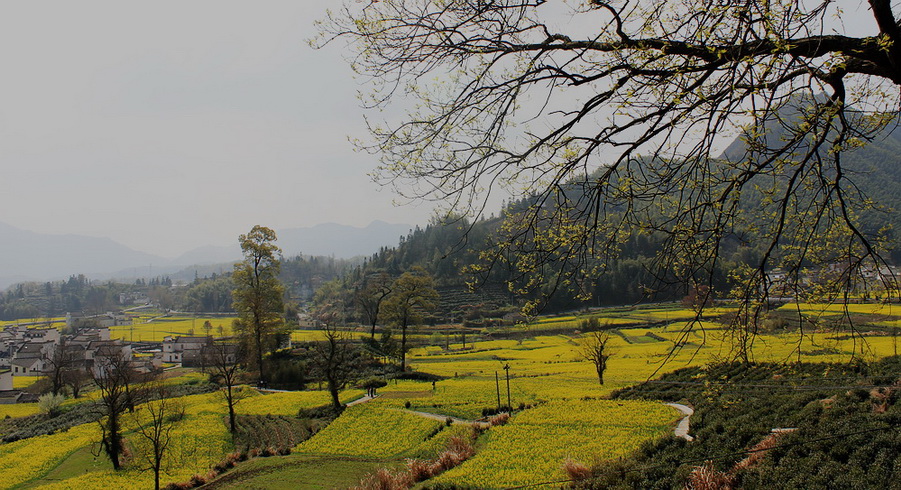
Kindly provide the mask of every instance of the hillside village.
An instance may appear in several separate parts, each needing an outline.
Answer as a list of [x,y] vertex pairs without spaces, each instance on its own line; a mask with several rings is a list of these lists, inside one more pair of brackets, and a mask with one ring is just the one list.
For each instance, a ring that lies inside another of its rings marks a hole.
[[[37,327],[12,324],[4,326],[0,332],[0,403],[28,403],[36,401],[36,395],[13,389],[13,377],[50,377],[59,375],[65,384],[75,386],[75,393],[82,386],[87,385],[92,377],[100,374],[95,368],[95,361],[98,357],[115,355],[124,359],[131,368],[139,373],[148,373],[161,369],[164,363],[173,366],[201,366],[204,349],[212,345],[213,337],[166,336],[161,343],[145,342],[134,344],[118,339],[111,339],[110,325],[102,325],[73,328],[72,316],[68,316],[65,331],[74,333],[63,333],[55,327]],[[118,319],[113,315],[108,315],[106,323],[115,323]]]

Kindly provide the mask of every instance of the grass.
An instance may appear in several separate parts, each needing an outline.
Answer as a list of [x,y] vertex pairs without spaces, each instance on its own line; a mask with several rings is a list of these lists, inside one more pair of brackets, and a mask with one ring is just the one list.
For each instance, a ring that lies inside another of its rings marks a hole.
[[293,454],[283,457],[260,458],[242,464],[204,487],[210,489],[247,488],[284,489],[321,489],[348,488],[355,485],[367,474],[379,468],[396,463],[379,459],[301,454]]
[[93,455],[92,448],[84,447],[74,452],[48,473],[39,479],[23,485],[18,488],[39,488],[51,482],[59,481],[63,481],[83,475],[87,473],[110,470],[112,465],[107,459]]

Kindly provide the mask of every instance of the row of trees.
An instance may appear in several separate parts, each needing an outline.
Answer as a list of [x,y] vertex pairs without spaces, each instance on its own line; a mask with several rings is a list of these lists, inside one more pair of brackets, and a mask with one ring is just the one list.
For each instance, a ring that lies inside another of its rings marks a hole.
[[[144,372],[138,369],[128,346],[114,341],[100,346],[91,360],[85,359],[83,350],[67,343],[65,334],[47,358],[47,378],[51,395],[61,401],[61,395],[67,387],[76,398],[85,386],[92,384],[96,390],[96,402],[91,403],[100,431],[98,451],[106,455],[115,470],[121,469],[126,451],[125,430],[133,430],[129,445],[136,450],[134,464],[144,470],[153,471],[157,490],[171,444],[174,429],[184,416],[184,406],[161,381],[158,372]],[[254,376],[264,385],[268,380],[266,357],[276,348],[279,335],[284,333],[284,287],[279,280],[280,250],[275,244],[276,234],[269,228],[256,226],[238,238],[245,260],[235,265],[231,276],[221,276],[207,282],[198,280],[189,291],[200,291],[199,285],[210,295],[200,295],[221,304],[223,279],[227,280],[229,298],[233,298],[233,307],[239,316],[234,325],[237,338],[233,341],[218,340],[204,347],[200,361],[214,383],[219,383],[227,409],[229,431],[235,435],[237,424],[235,406],[249,393],[240,386]],[[310,345],[312,367],[318,377],[326,381],[336,410],[341,408],[338,392],[351,380],[357,378],[361,359],[360,349],[351,343],[340,323],[323,308],[319,316],[323,323],[324,340]],[[88,291],[95,287],[82,278],[71,281],[80,291]]]
[[401,340],[399,349],[400,367],[402,371],[406,368],[405,355],[407,348],[407,335],[410,327],[422,323],[427,315],[437,307],[439,296],[431,276],[423,268],[415,267],[394,278],[384,271],[368,274],[356,282],[348,285],[345,281],[334,281],[319,290],[314,298],[317,308],[340,313],[328,313],[329,318],[339,317],[345,323],[355,315],[359,322],[368,326],[371,340],[375,340],[377,326],[381,324],[390,325],[400,330]]

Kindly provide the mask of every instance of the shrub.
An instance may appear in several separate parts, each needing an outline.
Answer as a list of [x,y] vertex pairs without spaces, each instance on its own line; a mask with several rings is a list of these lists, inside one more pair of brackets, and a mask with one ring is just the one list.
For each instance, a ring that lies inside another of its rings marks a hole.
[[194,487],[198,487],[203,485],[208,482],[207,481],[206,477],[202,475],[196,474],[191,477],[190,482]]
[[54,417],[58,415],[60,406],[65,400],[65,395],[48,393],[47,394],[41,395],[38,400],[38,405],[41,413],[50,417]]
[[427,381],[425,382],[440,381],[446,378],[441,376],[429,373],[414,371],[399,373],[393,378],[400,380]]
[[578,481],[583,481],[592,476],[590,468],[570,458],[566,458],[564,461],[563,466],[564,471],[571,480]]
[[433,471],[433,464],[429,461],[417,459],[408,459],[406,462],[407,472],[408,470],[411,480],[415,483],[422,482],[434,476]]
[[710,460],[701,465],[693,468],[689,476],[687,488],[694,490],[723,490],[733,488],[733,478],[728,474],[717,471]]
[[392,472],[386,469],[380,469],[366,477],[360,482],[359,486],[353,488],[357,490],[404,490],[411,487],[413,482],[410,479],[410,475],[406,471]]
[[511,411],[511,407],[507,406],[502,406],[498,407],[487,407],[482,409],[481,412],[483,417],[486,417],[497,414]]

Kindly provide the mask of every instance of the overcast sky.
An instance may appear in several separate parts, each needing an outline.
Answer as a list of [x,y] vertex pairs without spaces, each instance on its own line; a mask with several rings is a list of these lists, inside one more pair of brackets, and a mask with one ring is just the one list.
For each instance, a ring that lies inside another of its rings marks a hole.
[[[380,190],[369,178],[377,158],[354,152],[346,137],[365,135],[356,93],[359,88],[346,61],[343,42],[315,51],[306,43],[327,6],[338,7],[338,1],[272,0],[261,2],[210,0],[135,2],[83,0],[79,1],[4,2],[0,8],[0,180],[0,222],[42,233],[70,233],[109,237],[138,250],[173,257],[198,246],[230,244],[256,223],[280,229],[332,222],[362,227],[377,219],[393,223],[424,224],[432,213],[429,205],[395,206],[391,189]],[[842,21],[871,24],[865,2],[844,0],[848,8]]]
[[424,223],[432,212],[427,205],[395,207],[390,189],[380,191],[367,175],[375,166],[375,157],[354,153],[346,137],[364,135],[356,85],[339,43],[316,52],[305,41],[314,34],[313,23],[332,2],[295,0],[256,2],[211,0],[135,2],[91,1],[4,2],[0,14],[0,156],[0,222],[38,232],[106,236],[141,251],[172,257],[204,244],[229,244],[256,223],[276,228],[302,227],[327,222],[364,226],[375,220],[414,224]]

